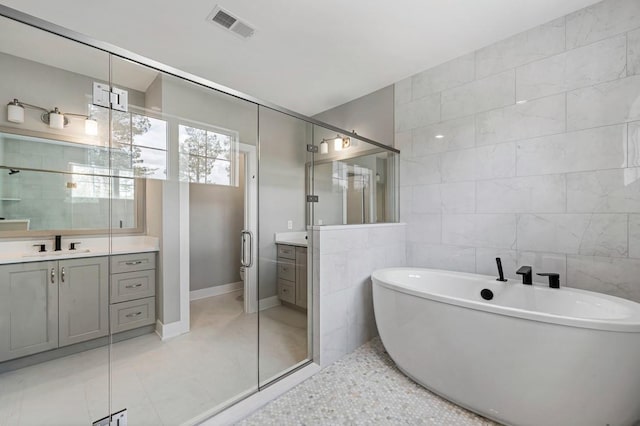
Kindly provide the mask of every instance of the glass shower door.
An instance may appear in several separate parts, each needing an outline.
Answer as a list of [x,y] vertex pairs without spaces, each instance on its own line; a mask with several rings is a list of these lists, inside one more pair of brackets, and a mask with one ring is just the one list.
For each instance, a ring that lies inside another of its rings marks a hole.
[[[0,116],[0,291],[0,425],[39,425],[44,424],[87,425],[109,414],[108,289],[107,271],[108,259],[108,193],[100,193],[101,182],[108,181],[108,120],[101,123],[90,115],[92,81],[108,82],[109,70],[108,54],[5,18],[0,19],[0,97],[6,106]],[[84,242],[73,250],[71,242]]]
[[260,347],[259,352],[259,378],[261,386],[266,385],[301,366],[311,359],[312,281],[309,277],[312,263],[312,235],[307,220],[313,209],[313,203],[308,203],[306,196],[311,194],[306,188],[304,172],[313,165],[313,150],[307,147],[313,145],[312,125],[304,121],[264,107],[260,107],[259,228],[259,285],[258,290]]
[[[111,57],[112,89],[126,90],[128,94],[128,111],[113,111],[111,139],[111,176],[115,183],[111,201],[111,261],[112,411],[127,409],[130,424],[195,424],[258,390],[258,327],[256,289],[255,266],[240,267],[256,253],[242,252],[241,231],[255,235],[257,204],[257,105],[117,57]],[[123,231],[120,226],[132,216],[143,226],[136,232]]]

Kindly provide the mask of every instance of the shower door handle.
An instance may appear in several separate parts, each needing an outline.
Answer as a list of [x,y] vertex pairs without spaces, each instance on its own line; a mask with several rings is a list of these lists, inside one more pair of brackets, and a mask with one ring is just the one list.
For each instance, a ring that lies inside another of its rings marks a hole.
[[[242,230],[241,233],[241,263],[243,267],[251,267],[253,264],[253,235],[250,231]],[[247,236],[249,241],[249,260],[247,263],[246,256],[246,246]]]

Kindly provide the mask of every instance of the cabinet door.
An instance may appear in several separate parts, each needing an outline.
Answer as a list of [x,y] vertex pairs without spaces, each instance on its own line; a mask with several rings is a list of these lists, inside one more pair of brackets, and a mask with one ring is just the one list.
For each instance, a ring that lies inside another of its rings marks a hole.
[[24,356],[58,347],[58,289],[57,262],[28,262],[18,264],[0,265],[0,361]]
[[307,248],[296,247],[296,289],[295,293],[296,299],[296,305],[307,309]]
[[108,313],[109,309],[108,290],[108,259],[104,257],[97,257],[93,258],[72,259],[59,262],[59,346],[64,346],[108,335],[109,328]]

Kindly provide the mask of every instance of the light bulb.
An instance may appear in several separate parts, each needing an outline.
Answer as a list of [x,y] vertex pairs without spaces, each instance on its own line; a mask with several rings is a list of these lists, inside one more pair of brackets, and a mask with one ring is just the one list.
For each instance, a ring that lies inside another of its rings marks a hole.
[[7,105],[7,119],[9,122],[20,123],[24,123],[24,107],[19,103],[17,99],[13,99],[15,100]]
[[92,118],[88,117],[85,121],[85,133],[90,136],[96,136],[98,133],[98,124],[96,120]]
[[64,116],[56,107],[54,110],[49,113],[49,124],[50,128],[57,129],[63,129],[64,127]]

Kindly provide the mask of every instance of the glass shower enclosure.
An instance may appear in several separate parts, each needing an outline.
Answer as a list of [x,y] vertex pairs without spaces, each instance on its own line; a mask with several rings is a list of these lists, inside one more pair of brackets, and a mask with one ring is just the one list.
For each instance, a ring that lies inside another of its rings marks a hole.
[[[397,154],[379,144],[264,103],[156,63],[0,6],[0,94],[7,107],[0,117],[0,425],[87,425],[105,418],[126,416],[131,425],[196,424],[313,361],[313,226],[394,221],[397,216]],[[342,153],[324,152],[323,142],[337,133],[351,140]]]

